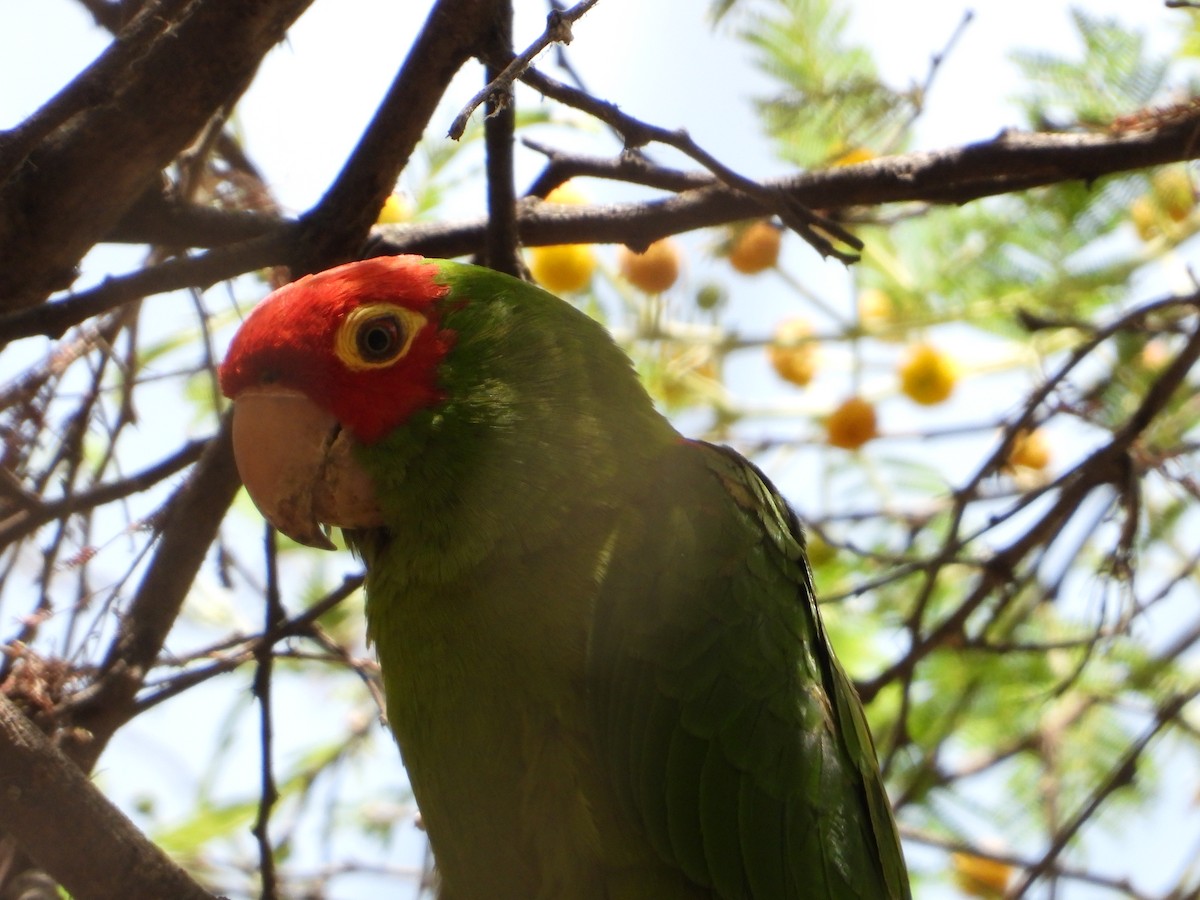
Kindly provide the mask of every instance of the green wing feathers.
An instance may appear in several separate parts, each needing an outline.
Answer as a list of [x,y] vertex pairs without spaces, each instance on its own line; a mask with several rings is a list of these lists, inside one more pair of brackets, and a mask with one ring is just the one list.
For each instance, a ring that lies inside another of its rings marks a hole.
[[625,811],[641,825],[658,854],[718,898],[908,898],[909,889],[896,831],[859,701],[832,653],[818,614],[797,520],[763,475],[736,453],[702,443],[681,441],[653,472],[643,473],[644,490],[623,512],[602,572],[588,654],[589,701],[600,751]]

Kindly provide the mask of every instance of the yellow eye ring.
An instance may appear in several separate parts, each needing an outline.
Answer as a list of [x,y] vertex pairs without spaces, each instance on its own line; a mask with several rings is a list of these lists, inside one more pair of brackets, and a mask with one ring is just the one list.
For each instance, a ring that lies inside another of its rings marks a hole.
[[387,303],[370,303],[357,308],[350,312],[336,331],[334,351],[340,361],[353,371],[385,368],[393,364],[408,352],[417,334],[426,323],[426,318],[413,310]]

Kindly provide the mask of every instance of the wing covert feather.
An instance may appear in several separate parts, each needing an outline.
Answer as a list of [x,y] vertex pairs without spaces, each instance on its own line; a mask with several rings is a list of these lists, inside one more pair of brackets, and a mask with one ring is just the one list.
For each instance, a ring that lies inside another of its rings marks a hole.
[[658,854],[718,898],[909,898],[907,875],[866,722],[850,682],[834,658],[817,611],[798,522],[763,474],[731,450],[685,440],[645,477],[621,516],[600,581],[589,648],[588,675],[593,724],[615,790]]

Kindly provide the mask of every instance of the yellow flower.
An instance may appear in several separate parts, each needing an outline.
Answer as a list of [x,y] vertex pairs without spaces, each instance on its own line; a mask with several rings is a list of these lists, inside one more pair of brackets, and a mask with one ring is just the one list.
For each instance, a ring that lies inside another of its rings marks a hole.
[[828,443],[833,446],[853,450],[861,447],[878,435],[876,413],[873,404],[860,397],[855,396],[848,399],[831,413],[826,423]]
[[534,280],[549,291],[557,293],[568,293],[584,290],[589,284],[596,265],[595,255],[589,245],[572,244],[535,247],[529,251],[529,267]]
[[632,284],[648,294],[662,293],[674,285],[679,275],[681,263],[681,254],[675,241],[670,238],[664,238],[649,245],[643,253],[637,253],[626,247],[621,247],[619,253],[619,267],[622,275]]
[[732,267],[740,273],[750,275],[759,273],[775,266],[779,255],[782,237],[781,229],[767,220],[757,220],[745,228],[735,239],[729,251],[728,258]]
[[930,345],[923,344],[913,347],[899,370],[900,385],[903,393],[919,404],[934,405],[944,402],[952,393],[958,378],[958,367],[950,358]]
[[768,358],[776,373],[786,381],[799,386],[806,386],[814,377],[817,366],[817,347],[815,342],[802,340],[810,335],[811,329],[807,321],[798,317],[781,322],[775,331],[774,343],[767,348]]

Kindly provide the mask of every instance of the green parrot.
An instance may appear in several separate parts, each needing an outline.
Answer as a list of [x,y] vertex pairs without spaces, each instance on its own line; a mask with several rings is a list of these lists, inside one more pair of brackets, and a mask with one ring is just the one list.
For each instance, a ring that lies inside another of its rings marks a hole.
[[252,498],[271,524],[301,543],[332,549],[325,528],[337,526],[366,566],[366,611],[385,686],[387,710],[435,856],[443,900],[537,899],[656,900],[910,897],[905,863],[860,701],[833,653],[816,604],[800,524],[760,470],[730,449],[684,438],[656,411],[627,358],[597,321],[535,286],[481,267],[402,255],[355,262],[301,279],[276,291],[245,319],[219,372],[223,391],[233,402],[233,440],[239,470]]

